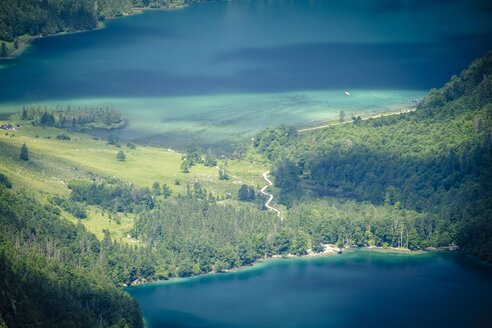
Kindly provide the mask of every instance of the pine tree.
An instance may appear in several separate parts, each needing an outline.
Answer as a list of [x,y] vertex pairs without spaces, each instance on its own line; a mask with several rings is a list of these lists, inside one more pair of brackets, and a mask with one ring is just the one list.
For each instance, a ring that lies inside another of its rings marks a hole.
[[220,169],[219,172],[219,180],[229,180],[229,176],[226,170],[224,169]]
[[161,188],[159,182],[155,181],[157,182],[154,182],[152,186],[152,190],[153,194],[157,196],[161,195]]
[[245,184],[243,184],[239,190],[238,193],[238,197],[240,201],[246,201],[250,200],[248,186]]
[[24,161],[28,161],[29,159],[28,149],[25,143],[24,143],[21,148],[20,155],[19,154],[19,159]]
[[181,165],[181,171],[184,173],[189,173],[190,166],[188,161],[186,160],[184,160]]
[[205,158],[205,162],[204,165],[212,167],[217,165],[217,161],[213,154],[212,153],[210,149],[208,149],[207,154]]
[[125,161],[126,159],[126,157],[123,151],[119,151],[116,156],[116,159],[119,161]]
[[7,57],[7,47],[5,43],[6,42],[2,42],[0,52],[0,57]]
[[171,193],[172,193],[171,189],[166,185],[168,184],[163,184],[162,187],[162,196],[163,194],[164,198],[166,198],[170,197]]
[[64,128],[66,124],[66,119],[64,115],[61,115],[61,119],[59,120],[59,124],[61,128]]
[[43,112],[43,113],[40,119],[40,123],[41,125],[45,125],[48,124],[49,120],[49,114],[47,112]]
[[192,143],[186,147],[186,158],[188,162],[189,166],[193,166],[193,165],[198,163],[202,163],[202,155],[200,150],[196,144]]
[[27,111],[25,107],[23,107],[21,119],[23,120],[27,120],[28,118],[28,116]]

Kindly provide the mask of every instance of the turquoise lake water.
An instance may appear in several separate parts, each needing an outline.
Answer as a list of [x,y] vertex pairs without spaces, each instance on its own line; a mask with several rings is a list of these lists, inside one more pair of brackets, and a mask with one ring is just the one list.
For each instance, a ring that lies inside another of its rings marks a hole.
[[[270,125],[286,124],[301,127],[335,118],[340,110],[359,115],[407,107],[409,101],[425,96],[430,88],[442,86],[454,74],[458,74],[473,60],[484,55],[492,45],[491,5],[486,1],[448,1],[444,2],[367,0],[342,1],[302,0],[236,0],[194,4],[184,10],[148,12],[107,22],[106,28],[94,31],[39,39],[19,58],[0,62],[0,113],[18,111],[25,104],[88,106],[113,106],[121,110],[129,122],[128,128],[114,133],[125,139],[180,148],[193,139],[206,147],[213,144],[230,149],[237,140],[247,140],[257,131]],[[346,97],[343,91],[351,91],[352,97]]]
[[[287,124],[301,127],[336,118],[340,110],[358,115],[405,108],[428,93],[429,89],[441,87],[454,74],[458,74],[475,59],[483,56],[492,46],[492,5],[490,1],[357,0],[349,1],[305,0],[234,0],[194,4],[183,10],[148,12],[107,22],[106,28],[89,32],[38,39],[18,58],[0,61],[0,114],[17,112],[25,105],[115,106],[129,121],[128,127],[113,133],[120,138],[181,149],[190,141],[229,152],[238,141],[248,140],[256,131],[271,125]],[[242,271],[129,288],[128,292],[137,298],[150,327],[490,327],[489,313],[492,309],[492,276],[490,268],[460,255],[444,253],[413,254],[355,250],[340,255],[318,258],[268,261]]]
[[138,300],[148,327],[490,327],[490,312],[492,308],[492,266],[482,264],[458,254],[446,253],[429,253],[417,254],[361,249],[347,251],[343,254],[313,258],[271,260],[237,272],[201,276],[127,288],[128,292]]

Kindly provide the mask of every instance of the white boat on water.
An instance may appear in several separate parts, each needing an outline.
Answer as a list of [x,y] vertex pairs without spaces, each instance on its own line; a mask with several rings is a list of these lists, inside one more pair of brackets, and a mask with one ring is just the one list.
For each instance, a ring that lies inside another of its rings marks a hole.
[[345,95],[350,96],[351,94],[347,91],[345,91]]

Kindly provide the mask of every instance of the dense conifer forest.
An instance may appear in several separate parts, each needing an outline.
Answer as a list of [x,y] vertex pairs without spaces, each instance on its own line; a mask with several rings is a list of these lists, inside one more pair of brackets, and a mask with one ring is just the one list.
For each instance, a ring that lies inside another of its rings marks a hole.
[[[416,250],[458,245],[461,249],[489,262],[492,258],[492,58],[491,51],[438,90],[434,89],[418,105],[414,112],[365,120],[356,117],[350,123],[302,133],[292,127],[272,127],[257,133],[252,144],[243,145],[234,153],[239,161],[270,166],[276,189],[272,191],[284,215],[282,220],[264,206],[265,198],[254,185],[238,183],[236,194],[216,195],[197,182],[185,184],[183,193],[173,193],[167,184],[140,185],[87,171],[62,186],[64,194],[48,194],[36,199],[29,190],[10,181],[16,167],[31,165],[43,171],[48,160],[34,151],[35,164],[27,147],[2,146],[4,165],[0,177],[0,327],[40,326],[45,327],[143,327],[139,305],[119,288],[132,284],[222,271],[247,265],[276,255],[321,253],[326,245],[395,247]],[[157,8],[184,5],[183,0],[42,0],[4,0],[0,5],[0,38],[16,49],[19,37],[92,29],[102,20],[130,13],[135,8]],[[119,128],[125,122],[114,108],[95,108],[90,110],[50,109],[31,106],[23,109],[18,118],[32,127],[56,131],[56,142],[70,142],[73,130],[92,127]],[[217,169],[220,182],[231,179],[223,160],[219,163],[210,150],[205,154],[193,143],[181,159],[181,173],[188,174],[200,165]],[[113,232],[105,229],[99,239],[84,226],[90,212],[117,222],[123,217],[132,219],[127,242],[118,241]],[[118,147],[113,159],[123,165],[127,159],[119,143],[111,137],[105,146]],[[126,152],[136,149],[135,145],[128,142]],[[0,55],[5,56],[8,48],[3,43]],[[8,131],[4,137],[15,138],[15,133]],[[12,164],[14,151],[19,162]]]
[[[366,120],[298,134],[288,127],[271,128],[257,134],[253,146],[272,161],[275,185],[282,189],[281,196],[284,203],[295,208],[298,204],[297,199],[309,191],[319,195],[330,195],[338,199],[351,199],[379,206],[392,206],[396,209],[406,209],[414,212],[401,227],[402,236],[418,233],[419,246],[439,246],[457,244],[471,253],[489,261],[492,255],[492,51],[484,57],[474,62],[459,77],[455,76],[440,90],[433,89],[422,101],[415,112]],[[370,220],[365,232],[372,235],[377,234]]]
[[87,108],[81,109],[80,107],[72,109],[69,106],[65,109],[58,105],[54,108],[50,108],[32,105],[30,106],[24,106],[20,114],[20,119],[31,121],[31,125],[41,126],[45,127],[50,126],[57,127],[63,129],[73,129],[75,130],[96,128],[107,129],[121,128],[125,123],[118,109],[106,107],[92,108]]
[[80,224],[76,226],[64,220],[52,206],[41,204],[28,196],[26,192],[17,193],[9,188],[8,178],[3,178],[0,187],[0,287],[2,294],[0,301],[0,326],[15,327],[24,327],[28,326],[47,327],[143,327],[142,318],[137,302],[117,289],[107,277],[105,266],[109,263],[105,251],[107,242],[100,242]]
[[2,40],[1,58],[19,47],[19,36],[25,41],[28,36],[48,35],[63,32],[69,32],[89,30],[96,28],[101,21],[128,14],[137,8],[171,8],[184,5],[184,0],[76,0],[3,0],[0,4],[0,43]]

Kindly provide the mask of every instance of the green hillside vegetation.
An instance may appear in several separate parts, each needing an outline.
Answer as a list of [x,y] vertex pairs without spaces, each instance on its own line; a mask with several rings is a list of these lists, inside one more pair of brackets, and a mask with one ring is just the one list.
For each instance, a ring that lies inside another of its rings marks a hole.
[[25,327],[29,326],[46,327],[143,327],[141,314],[137,302],[115,288],[105,273],[109,260],[104,253],[112,242],[104,241],[100,242],[93,234],[87,232],[82,224],[74,225],[61,218],[52,207],[41,204],[24,193],[17,193],[0,184],[0,224],[2,228],[0,232],[0,289],[2,293],[0,300],[0,326],[5,323],[7,327]]
[[[260,174],[266,170],[262,164],[254,162],[254,155],[249,160],[221,160],[216,163],[221,167],[205,166],[215,164],[212,155],[193,157],[201,152],[192,144],[185,155],[157,148],[140,146],[125,148],[127,159],[123,162],[116,160],[115,155],[122,148],[83,134],[68,132],[68,138],[53,138],[61,132],[58,128],[28,125],[22,125],[22,121],[12,121],[21,125],[18,131],[9,131],[0,137],[1,170],[12,185],[13,190],[22,194],[31,194],[45,204],[47,211],[94,232],[100,242],[110,249],[101,248],[99,255],[109,258],[103,270],[114,285],[119,285],[222,270],[246,265],[258,259],[277,254],[305,254],[310,242],[304,235],[294,244],[297,233],[287,222],[283,223],[271,212],[261,210],[264,200],[258,194],[253,197],[261,203],[238,201],[241,185],[247,185],[250,192],[265,184]],[[188,156],[193,163],[188,174],[180,171],[180,161]],[[23,144],[29,149],[29,159],[23,162],[17,158]],[[221,179],[220,172],[227,171],[228,179]]]
[[[198,182],[218,199],[235,198],[242,182],[255,187],[265,184],[260,174],[267,169],[263,164],[230,159],[218,162],[220,166],[226,168],[231,176],[231,180],[219,180],[219,170],[215,167],[197,163],[192,166],[189,173],[183,173],[180,168],[183,155],[176,152],[154,147],[116,144],[111,145],[106,141],[84,134],[64,131],[54,127],[33,126],[30,121],[12,120],[13,125],[20,125],[17,131],[6,131],[0,134],[0,172],[8,176],[17,188],[24,188],[42,201],[50,201],[54,195],[66,199],[71,191],[68,187],[71,182],[79,180],[100,185],[104,182],[106,189],[110,186],[123,186],[131,192],[135,191],[148,193],[156,182],[161,186],[165,186],[173,195],[186,194],[186,185]],[[102,238],[102,228],[107,229],[114,227],[118,232],[113,238],[126,240],[126,234],[108,215],[114,212],[121,224],[127,226],[134,210],[117,211],[116,202],[114,207],[107,208],[99,204],[85,206],[87,211],[103,219],[100,227],[92,225],[91,231]],[[19,161],[19,155],[22,144],[26,144],[29,151],[29,161]],[[125,155],[125,161],[117,160],[116,155],[123,150]],[[93,223],[93,215],[87,215],[87,220]],[[68,218],[76,223],[76,218],[69,214]],[[63,135],[69,136],[69,140],[59,137]],[[163,195],[151,195],[163,199]]]
[[98,128],[101,129],[115,129],[123,127],[125,123],[119,111],[114,108],[94,108],[82,110],[80,107],[73,110],[69,107],[65,110],[57,104],[56,108],[50,108],[32,105],[30,106],[24,106],[19,116],[22,121],[30,120],[32,125],[45,127],[50,126],[58,127],[62,129],[83,130]]
[[[240,235],[251,236],[247,246],[257,237],[251,230],[268,230],[263,227],[274,224],[271,213],[257,210],[254,204],[240,204],[234,200],[242,183],[255,186],[263,183],[261,173],[266,169],[263,165],[245,161],[225,160],[216,162],[230,173],[231,180],[220,180],[217,166],[204,166],[215,164],[210,153],[205,164],[195,163],[187,174],[182,173],[179,167],[184,155],[163,149],[130,144],[111,144],[88,135],[68,131],[47,125],[37,125],[14,116],[8,123],[18,127],[14,130],[2,131],[0,138],[1,226],[6,228],[2,230],[2,273],[7,272],[1,286],[2,292],[10,296],[0,306],[0,320],[9,326],[18,325],[92,327],[96,326],[141,327],[141,315],[135,302],[114,288],[127,284],[225,269],[249,263],[263,254],[239,259],[235,245]],[[166,213],[166,223],[160,225],[161,233],[175,243],[164,243],[157,249],[151,246],[160,242],[147,236],[159,236],[147,222],[155,218],[161,219],[161,213]],[[242,223],[221,230],[234,213]],[[209,221],[211,228],[204,232],[195,222]],[[121,163],[115,156],[122,148],[127,159]],[[20,160],[21,148],[27,149],[27,159]],[[49,316],[55,306],[60,316]],[[54,299],[41,299],[41,296],[55,294]],[[30,265],[30,270],[25,269],[26,264],[33,261],[40,264]],[[66,298],[71,299],[63,306],[59,304]],[[23,283],[28,274],[30,283]]]
[[99,26],[101,21],[124,15],[131,14],[135,9],[150,8],[178,8],[184,5],[184,0],[80,0],[76,1],[70,0],[46,0],[42,1],[32,0],[1,0],[0,6],[0,57],[4,57],[17,49],[24,43],[39,35],[44,36],[59,33],[91,30]]
[[[252,144],[241,145],[231,158],[216,158],[211,150],[205,152],[192,143],[184,153],[131,143],[123,144],[111,137],[104,141],[60,124],[64,117],[72,117],[80,127],[85,124],[123,121],[113,109],[74,111],[28,107],[8,121],[15,129],[0,132],[0,262],[2,295],[9,295],[0,302],[0,324],[43,326],[142,326],[141,315],[135,302],[116,288],[161,279],[224,271],[277,255],[321,253],[325,245],[397,247],[410,250],[455,245],[491,262],[492,147],[492,52],[439,90],[432,90],[415,112],[372,119],[301,133],[290,127],[269,128],[257,134]],[[275,184],[267,190],[275,195],[273,205],[282,211],[283,220],[264,207],[265,197],[257,191],[266,184],[261,174],[270,168]],[[60,316],[49,316],[52,306],[61,307]],[[40,298],[52,293],[53,305]]]
[[[281,188],[280,197],[284,203],[295,208],[299,206],[296,199],[307,194],[328,195],[340,200],[351,199],[379,206],[384,205],[414,211],[407,223],[402,225],[402,237],[417,232],[420,247],[437,246],[456,244],[483,259],[492,261],[492,144],[492,51],[483,58],[476,61],[458,77],[454,76],[441,90],[431,90],[430,95],[423,99],[415,112],[356,122],[298,134],[285,127],[265,129],[255,137],[254,147],[273,162],[272,172],[277,187]],[[369,221],[364,229],[367,234],[375,235],[373,220]],[[402,243],[385,239],[393,247]],[[404,223],[395,219],[395,226]]]
[[58,33],[64,31],[87,30],[96,27],[98,22],[95,10],[95,1],[91,0],[76,1],[64,0],[32,1],[34,0],[4,0],[0,6],[0,39],[12,42],[18,37],[26,34],[30,35],[49,34]]

